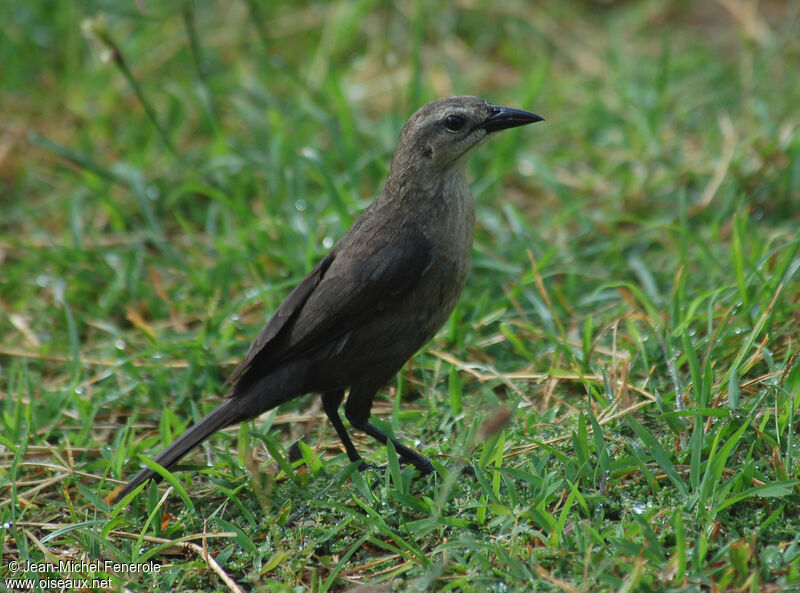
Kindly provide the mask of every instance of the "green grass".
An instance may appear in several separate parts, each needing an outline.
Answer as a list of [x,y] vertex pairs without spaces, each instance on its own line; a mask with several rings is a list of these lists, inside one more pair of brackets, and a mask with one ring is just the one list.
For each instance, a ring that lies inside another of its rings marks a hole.
[[[244,590],[267,591],[451,591],[800,591],[800,233],[800,16],[795,3],[772,2],[749,14],[750,1],[573,3],[187,2],[6,3],[0,23],[0,207],[0,577],[111,578],[111,590],[227,591],[226,575]],[[471,278],[452,320],[381,394],[373,411],[379,422],[434,459],[442,474],[416,480],[388,449],[358,438],[357,445],[373,462],[389,464],[385,476],[353,471],[315,397],[302,398],[259,420],[215,436],[161,487],[147,486],[127,505],[107,506],[103,497],[217,402],[224,379],[270,313],[380,190],[401,123],[427,99],[464,92],[541,113],[547,123],[506,133],[476,154],[468,167],[479,214]],[[10,573],[11,561],[156,563],[157,574]],[[447,473],[466,461],[476,468],[475,480]]]

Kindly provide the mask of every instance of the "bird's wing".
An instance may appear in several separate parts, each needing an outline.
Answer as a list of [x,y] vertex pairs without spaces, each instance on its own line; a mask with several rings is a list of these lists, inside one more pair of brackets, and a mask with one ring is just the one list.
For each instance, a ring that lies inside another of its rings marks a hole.
[[[404,229],[389,233],[377,233],[359,249],[354,249],[347,253],[338,253],[336,248],[312,270],[280,306],[252,344],[245,358],[234,371],[226,384],[241,380],[249,385],[247,369],[253,368],[255,373],[252,379],[256,379],[278,364],[291,358],[331,344],[345,335],[362,321],[380,310],[390,308],[417,284],[431,260],[431,243],[420,231]],[[237,385],[236,392],[247,385]]]
[[310,295],[319,283],[333,259],[333,251],[317,264],[279,306],[273,315],[259,333],[255,340],[251,344],[244,358],[223,384],[223,388],[236,382],[250,365],[258,353],[271,341],[276,337],[289,321],[297,315]]

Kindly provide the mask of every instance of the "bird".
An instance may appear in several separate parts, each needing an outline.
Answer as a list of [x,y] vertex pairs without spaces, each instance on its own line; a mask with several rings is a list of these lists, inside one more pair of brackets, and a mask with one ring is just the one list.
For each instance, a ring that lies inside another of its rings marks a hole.
[[[356,449],[338,412],[347,392],[344,412],[350,426],[385,444],[391,440],[402,462],[412,464],[422,476],[435,470],[430,460],[370,423],[372,401],[377,393],[421,347],[430,341],[451,315],[466,283],[470,266],[475,222],[474,202],[466,179],[465,166],[470,154],[496,132],[541,121],[543,117],[524,110],[496,105],[476,96],[452,96],[431,101],[418,109],[401,129],[384,188],[329,252],[290,293],[267,322],[222,387],[228,391],[221,404],[187,430],[154,459],[167,470],[216,431],[255,417],[306,393],[321,393],[322,407],[342,443],[349,460],[363,468],[376,467],[364,461]],[[145,467],[111,498],[117,503],[146,481],[161,479],[158,473]]]

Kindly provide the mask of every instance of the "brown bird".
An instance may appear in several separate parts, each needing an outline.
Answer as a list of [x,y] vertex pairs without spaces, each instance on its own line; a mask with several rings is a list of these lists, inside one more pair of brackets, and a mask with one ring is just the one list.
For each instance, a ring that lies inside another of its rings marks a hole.
[[[369,423],[372,402],[377,391],[442,327],[457,303],[469,272],[474,230],[474,206],[464,172],[468,155],[493,132],[541,121],[542,117],[526,111],[493,105],[478,97],[458,96],[436,100],[420,108],[402,128],[385,188],[352,226],[280,305],[224,385],[231,387],[226,399],[154,459],[166,469],[218,430],[255,417],[301,395],[312,392],[321,393],[323,406],[351,461],[368,468],[356,450],[337,411],[348,389],[345,415],[351,425],[385,444],[390,439],[402,461],[413,464],[422,475],[434,471],[429,460]],[[114,498],[115,503],[148,479],[161,479],[156,472],[144,468]]]

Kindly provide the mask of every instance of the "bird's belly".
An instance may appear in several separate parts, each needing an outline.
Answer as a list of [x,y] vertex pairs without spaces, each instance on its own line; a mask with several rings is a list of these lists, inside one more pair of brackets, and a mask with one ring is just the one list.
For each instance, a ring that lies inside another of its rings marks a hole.
[[[388,380],[421,348],[431,340],[447,320],[454,309],[465,283],[467,271],[454,267],[437,268],[444,272],[435,276],[426,276],[418,286],[404,299],[392,306],[383,309],[379,315],[375,315],[367,322],[352,328],[337,343],[329,359],[333,362],[328,372],[336,376],[336,383],[349,385],[362,379],[363,369],[367,369],[382,383]],[[358,374],[351,376],[350,369],[359,369]]]

